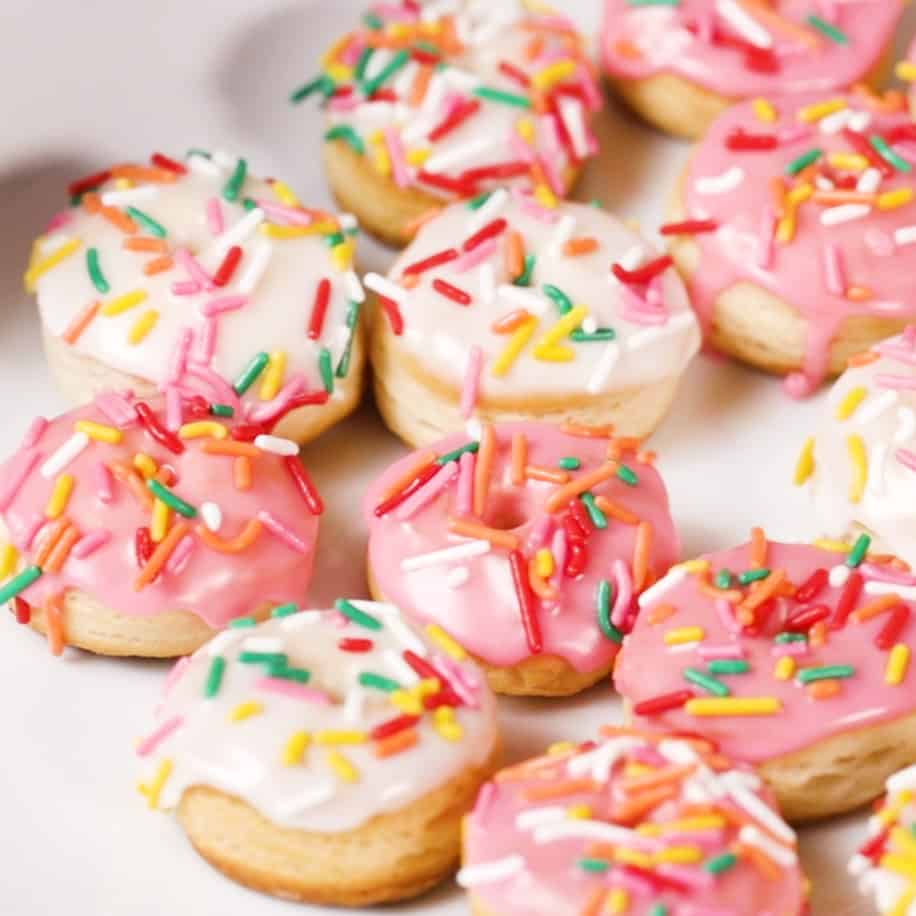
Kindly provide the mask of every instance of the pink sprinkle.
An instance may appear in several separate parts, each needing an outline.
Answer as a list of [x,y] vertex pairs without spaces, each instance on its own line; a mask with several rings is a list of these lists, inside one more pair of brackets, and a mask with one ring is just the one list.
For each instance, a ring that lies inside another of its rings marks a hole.
[[876,376],[875,382],[882,387],[898,390],[916,390],[916,377],[909,376],[883,374]]
[[212,235],[217,236],[222,234],[225,226],[222,208],[220,200],[216,197],[212,197],[207,201],[206,209],[209,228]]
[[810,651],[807,641],[795,641],[795,642],[776,644],[771,647],[771,654],[775,656],[787,655],[798,656],[808,655]]
[[112,536],[111,532],[107,529],[101,529],[85,535],[77,541],[72,550],[72,555],[78,559],[82,559],[91,555],[110,541]]
[[550,188],[557,197],[562,197],[565,192],[565,185],[554,157],[542,155],[537,157],[538,162],[542,168]]
[[173,665],[166,676],[163,688],[163,696],[167,696],[178,682],[184,674],[191,662],[191,656],[183,656]]
[[217,403],[226,404],[236,409],[240,407],[240,398],[230,384],[206,366],[196,365],[189,365],[186,374],[196,377],[208,386],[214,394]]
[[916,471],[916,452],[904,449],[898,449],[895,454],[898,461],[910,470]]
[[650,326],[660,326],[666,324],[669,317],[667,312],[660,312],[647,309],[637,310],[627,307],[625,304],[620,314],[623,319],[635,324]]
[[72,220],[72,211],[61,211],[53,216],[47,226],[45,233],[47,235],[69,224]]
[[457,484],[456,504],[455,508],[456,514],[460,517],[465,517],[473,514],[473,493],[474,471],[476,463],[476,455],[470,452],[466,452],[459,457],[459,476]]
[[908,324],[905,328],[902,335],[903,340],[905,341],[910,348],[916,347],[916,324]]
[[31,548],[39,533],[45,525],[48,520],[44,516],[35,515],[23,533],[22,547],[27,550]]
[[777,217],[771,205],[767,204],[762,211],[759,232],[758,267],[770,268],[773,262],[775,250],[775,235],[778,222]]
[[178,544],[166,563],[166,571],[171,575],[180,575],[186,566],[195,545],[195,539],[190,535],[186,535]]
[[114,490],[114,478],[109,468],[105,464],[100,462],[95,468],[94,472],[98,498],[102,503],[107,505],[112,503],[115,499]]
[[903,363],[907,365],[916,365],[916,354],[913,354],[910,349],[903,348],[898,343],[884,342],[874,347],[874,350],[882,355]]
[[519,188],[515,188],[512,193],[522,209],[526,214],[541,222],[548,223],[554,223],[560,218],[558,212],[545,207],[538,202],[528,193]]
[[333,96],[328,104],[328,110],[332,112],[347,112],[352,111],[364,104],[364,99],[356,94],[352,93],[348,95],[339,95]]
[[[715,881],[714,875],[701,869],[669,863],[662,863],[657,868],[658,872],[697,889],[703,889],[711,886]],[[694,908],[694,916],[700,916],[704,908]],[[716,916],[725,916],[722,910],[715,910]],[[713,911],[709,910],[704,916],[711,916]]]
[[179,296],[189,296],[198,294],[202,288],[200,284],[193,281],[186,280],[184,281],[176,281],[171,286],[172,293]]
[[528,538],[525,547],[526,554],[532,554],[544,546],[544,545],[550,538],[553,532],[554,522],[553,518],[549,513],[545,513],[536,519]]
[[237,310],[247,305],[249,300],[247,296],[241,295],[216,298],[209,301],[200,306],[201,313],[207,318],[227,312]]
[[783,381],[783,389],[788,396],[794,399],[799,400],[811,395],[817,386],[817,382],[811,377],[805,373],[796,371],[788,374]]
[[49,425],[48,419],[39,416],[34,419],[30,425],[20,446],[20,450],[27,450],[37,445]]
[[106,392],[96,396],[94,404],[103,414],[109,422],[121,429],[131,426],[137,422],[136,411],[127,398],[114,392]]
[[418,11],[407,4],[388,3],[375,5],[373,11],[378,17],[388,22],[415,22],[418,17]]
[[203,322],[203,326],[198,334],[196,344],[195,361],[207,366],[211,363],[215,350],[218,331],[218,321],[214,318],[208,318]]
[[458,464],[453,461],[442,466],[436,474],[424,485],[407,499],[396,511],[397,517],[402,520],[407,520],[442,492],[458,471]]
[[591,111],[598,111],[603,107],[604,103],[603,95],[591,73],[588,67],[581,67],[579,72],[580,78],[580,85],[583,91],[586,103],[588,107]]
[[293,550],[307,555],[311,546],[304,541],[288,527],[267,510],[262,509],[258,511],[257,516],[264,526]]
[[665,837],[666,841],[662,846],[696,845],[708,850],[715,850],[721,847],[725,841],[725,832],[717,829],[712,830],[680,831],[666,833]]
[[633,584],[630,569],[622,559],[616,558],[613,565],[613,574],[615,579],[616,589],[615,603],[611,612],[611,622],[618,627],[623,623],[629,610],[633,595]]
[[567,553],[567,539],[565,530],[559,528],[554,532],[551,545],[551,549],[554,559],[554,572],[550,580],[550,585],[554,588],[559,591],[565,566]]
[[823,266],[825,285],[828,291],[836,296],[845,294],[846,287],[840,249],[835,243],[825,243],[822,250]]
[[175,249],[174,258],[187,272],[191,280],[196,283],[203,289],[209,290],[215,288],[212,280],[200,263],[188,249],[184,248]]
[[629,891],[638,896],[643,897],[650,896],[655,893],[654,885],[637,873],[616,869],[611,873],[613,876],[613,884]]
[[436,671],[442,684],[447,688],[453,691],[465,704],[472,708],[479,708],[479,702],[473,690],[459,677],[455,676],[456,670],[460,672],[461,668],[454,660],[438,654],[432,654],[429,658],[430,663]]
[[462,418],[467,419],[472,415],[478,401],[480,378],[483,361],[483,354],[481,348],[477,345],[473,345],[469,352],[460,402],[460,411]]
[[803,125],[797,125],[781,131],[777,134],[777,138],[780,144],[787,145],[793,144],[809,138],[813,133],[810,127]]
[[496,792],[496,788],[495,784],[487,781],[481,789],[477,797],[474,809],[474,815],[484,819],[491,808]]
[[262,677],[255,682],[256,689],[281,695],[291,699],[300,700],[320,705],[331,705],[332,701],[328,694],[293,681],[280,678]]
[[174,432],[178,430],[183,423],[183,413],[181,391],[176,385],[170,385],[166,388],[165,397],[166,404],[165,421],[165,425],[167,429]]
[[354,36],[339,53],[341,62],[348,66],[355,66],[362,52],[367,45],[365,41],[358,37]]
[[732,643],[715,646],[710,646],[702,645],[697,647],[697,651],[700,656],[704,658],[717,659],[743,659],[745,656],[745,652],[742,646],[737,643]]
[[183,724],[184,720],[183,716],[178,715],[164,723],[138,744],[136,751],[137,756],[144,757],[154,752],[157,747]]
[[741,628],[735,616],[731,603],[726,598],[717,598],[715,601],[715,608],[720,620],[727,631],[734,634],[739,633]]
[[288,206],[271,201],[259,199],[256,204],[271,218],[271,222],[288,225],[307,226],[312,224],[315,220],[313,214],[304,209]]
[[14,461],[19,466],[8,471],[6,481],[0,487],[0,511],[5,511],[13,501],[23,485],[43,456],[39,451],[22,452]]
[[485,261],[496,251],[499,241],[494,238],[459,256],[452,264],[453,269],[457,272],[464,272],[473,268]]
[[656,275],[650,282],[646,292],[646,301],[650,307],[668,312],[665,306],[663,287],[664,282],[662,275]]
[[293,399],[307,391],[307,384],[304,376],[300,373],[296,373],[291,377],[273,400],[262,404],[253,405],[248,415],[250,421],[256,423],[269,422],[282,413]]
[[511,132],[509,139],[510,149],[514,158],[529,163],[535,162],[536,156],[531,146],[516,132]]
[[403,146],[401,139],[396,129],[389,127],[384,130],[384,135],[391,162],[392,171],[396,184],[400,187],[408,187],[410,183],[410,177]]
[[875,564],[865,563],[860,568],[860,570],[867,580],[876,580],[884,582],[890,582],[906,586],[911,586],[916,585],[916,575],[908,573],[886,566],[880,566]]
[[189,353],[194,337],[194,331],[189,327],[185,327],[181,331],[170,358],[166,376],[162,384],[166,386],[179,382],[183,375],[186,368]]

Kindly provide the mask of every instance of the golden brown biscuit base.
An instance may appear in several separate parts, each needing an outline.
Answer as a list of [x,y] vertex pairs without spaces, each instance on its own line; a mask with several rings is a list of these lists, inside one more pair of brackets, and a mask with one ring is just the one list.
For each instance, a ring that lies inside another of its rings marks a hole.
[[405,899],[424,893],[448,876],[458,865],[460,854],[460,827],[463,816],[473,805],[480,786],[496,771],[500,758],[499,747],[481,767],[467,769],[451,781],[397,811],[378,815],[357,829],[341,833],[320,833],[276,826],[242,800],[206,786],[192,787],[184,793],[177,814],[192,844],[204,859],[234,880],[249,887],[282,898],[315,903],[357,907]]
[[[53,335],[43,327],[42,333],[45,352],[53,378],[64,396],[74,405],[81,405],[89,402],[104,391],[132,390],[140,399],[158,395],[156,384],[108,366],[96,359],[79,353],[62,339]],[[346,396],[340,399],[333,397],[324,405],[306,406],[293,411],[283,418],[273,431],[275,435],[288,438],[300,444],[310,441],[351,413],[359,405],[364,385],[365,333],[362,321],[354,339],[347,382],[348,390]]]
[[[384,315],[373,307],[370,349],[375,399],[386,425],[404,441],[415,447],[423,447],[465,428],[466,421],[460,414],[460,390],[434,375],[400,347]],[[475,417],[485,422],[540,421],[557,425],[567,422],[589,426],[613,425],[616,434],[641,438],[649,435],[666,415],[676,394],[680,376],[671,376],[653,384],[607,392],[594,396],[586,394],[549,397],[488,398],[479,400],[474,412]]]
[[[516,696],[561,697],[572,696],[596,684],[609,676],[613,667],[613,662],[595,671],[581,672],[572,667],[566,660],[555,655],[541,654],[527,658],[515,665],[505,667],[494,665],[469,652],[469,655],[484,672],[491,690],[498,694]],[[367,572],[370,593],[375,600],[388,603],[387,599],[376,584],[371,567]]]

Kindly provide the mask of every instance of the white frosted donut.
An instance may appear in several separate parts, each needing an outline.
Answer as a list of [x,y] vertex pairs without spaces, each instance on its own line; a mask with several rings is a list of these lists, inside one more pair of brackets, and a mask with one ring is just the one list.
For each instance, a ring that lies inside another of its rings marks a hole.
[[527,192],[498,189],[483,201],[452,205],[425,225],[385,278],[369,274],[364,283],[380,298],[371,347],[378,403],[389,426],[411,444],[426,444],[461,428],[472,411],[487,420],[537,419],[614,426],[619,435],[644,436],[653,430],[670,405],[680,376],[699,347],[700,330],[672,261],[612,215],[593,206],[566,202],[546,208]]
[[358,905],[412,896],[432,886],[458,864],[460,817],[470,808],[479,786],[497,765],[498,741],[494,700],[475,665],[452,657],[438,634],[427,635],[405,623],[395,606],[360,600],[338,600],[336,610],[292,612],[252,627],[230,627],[174,670],[152,732],[137,747],[146,774],[140,788],[153,808],[174,809],[199,853],[234,879],[274,895],[319,902]]
[[[145,397],[156,391],[193,390],[224,404],[234,391],[247,390],[246,409],[251,414],[278,413],[289,399],[309,393],[314,403],[286,417],[278,433],[305,442],[354,408],[360,395],[363,357],[358,325],[362,287],[352,267],[353,241],[336,216],[303,207],[285,184],[250,177],[245,159],[192,151],[183,164],[155,153],[151,165],[120,164],[70,184],[71,207],[54,218],[46,234],[37,240],[25,278],[26,288],[36,293],[50,365],[63,391],[77,404],[108,388],[132,388]],[[251,365],[262,369],[252,377]]]

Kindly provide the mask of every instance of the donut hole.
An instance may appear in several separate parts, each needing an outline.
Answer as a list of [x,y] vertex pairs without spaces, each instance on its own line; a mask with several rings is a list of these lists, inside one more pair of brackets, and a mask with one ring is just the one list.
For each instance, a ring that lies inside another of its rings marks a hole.
[[487,505],[483,518],[483,523],[490,527],[501,530],[513,530],[521,527],[528,522],[530,513],[527,502],[518,491],[493,491],[488,496]]

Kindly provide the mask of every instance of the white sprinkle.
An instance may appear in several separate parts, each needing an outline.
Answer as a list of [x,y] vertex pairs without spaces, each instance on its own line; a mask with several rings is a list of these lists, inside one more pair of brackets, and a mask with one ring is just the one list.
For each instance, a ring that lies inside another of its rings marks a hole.
[[382,276],[376,273],[369,273],[364,276],[363,280],[364,286],[377,293],[402,305],[406,300],[408,292],[405,288]]
[[491,305],[495,299],[496,293],[495,271],[492,262],[486,262],[479,267],[479,295],[483,304],[487,305]]
[[606,741],[593,750],[570,758],[567,764],[567,771],[571,777],[581,777],[588,773],[593,780],[603,783],[607,781],[616,762],[626,754],[643,745],[643,740],[634,738],[622,737]]
[[485,540],[475,539],[455,546],[409,557],[402,560],[400,566],[403,571],[416,570],[449,563],[455,560],[463,560],[483,555],[489,552],[491,548],[490,543]]
[[346,722],[353,724],[361,721],[362,717],[365,697],[365,693],[360,687],[353,687],[348,692],[346,696],[343,708],[343,716]]
[[104,192],[101,196],[101,202],[107,206],[121,206],[155,198],[160,194],[160,187],[156,185],[146,185],[122,190],[111,190]]
[[272,256],[272,246],[267,240],[261,240],[255,247],[247,266],[240,276],[237,287],[239,292],[246,295],[254,291],[262,277]]
[[412,687],[420,681],[420,677],[414,669],[410,667],[399,653],[391,649],[387,649],[383,651],[383,656],[390,670],[399,681],[406,687]]
[[536,292],[525,288],[507,284],[500,284],[497,290],[499,297],[509,302],[523,307],[537,315],[542,315],[548,310],[549,306],[546,300]]
[[751,791],[739,786],[732,786],[729,793],[734,801],[743,809],[773,834],[789,843],[794,843],[796,838],[794,833],[788,825],[770,807]]
[[885,475],[888,446],[883,442],[878,442],[873,447],[868,466],[866,489],[866,493],[875,498],[881,497],[885,490]]
[[872,868],[872,862],[866,857],[860,853],[856,853],[849,862],[847,867],[850,874],[855,877],[860,877]]
[[850,568],[842,564],[839,564],[831,568],[828,579],[831,587],[836,588],[842,587],[846,582],[850,574]]
[[297,455],[300,451],[298,444],[288,439],[271,435],[261,434],[254,439],[254,445],[263,451],[282,456],[290,456]]
[[471,160],[483,156],[495,146],[504,144],[501,136],[485,135],[455,146],[430,157],[425,164],[425,169],[432,173],[439,173],[467,163]]
[[535,843],[542,844],[569,838],[586,839],[592,839],[613,844],[628,844],[638,839],[638,835],[634,831],[605,822],[590,820],[568,820],[560,823],[544,825],[535,831],[534,837]]
[[508,191],[502,187],[492,193],[483,205],[472,214],[465,227],[465,236],[471,236],[500,215],[509,199]]
[[899,396],[896,391],[888,390],[868,400],[856,413],[854,422],[860,426],[864,426],[881,416],[898,401]]
[[581,159],[588,158],[589,150],[582,105],[578,99],[567,96],[561,96],[558,103],[560,115],[570,137],[575,154]]
[[283,617],[280,624],[281,628],[287,630],[295,630],[314,625],[323,619],[323,614],[312,611],[307,612],[300,608],[297,613]]
[[49,255],[55,252],[74,239],[74,236],[61,232],[45,238],[40,241],[40,250],[42,255]]
[[384,48],[378,48],[369,60],[364,72],[364,79],[367,81],[371,80],[380,73],[390,61],[393,55],[391,50]]
[[911,601],[916,599],[916,586],[905,586],[891,582],[884,582],[873,580],[866,582],[864,589],[866,594],[879,596],[890,594],[896,594],[906,601]]
[[379,614],[385,616],[400,616],[401,612],[397,606],[389,602],[379,602],[366,599],[349,599],[349,603],[363,611],[374,614]]
[[869,167],[861,175],[857,183],[856,190],[862,193],[872,194],[876,192],[881,185],[882,177],[881,173],[877,168]]
[[251,636],[244,639],[243,650],[261,653],[277,653],[281,652],[284,646],[283,640],[278,637]]
[[555,227],[548,242],[547,248],[549,256],[558,257],[561,253],[561,249],[572,236],[575,230],[576,224],[575,216],[568,214],[561,218]]
[[868,129],[872,122],[872,116],[871,112],[865,111],[856,111],[851,114],[849,121],[849,127],[854,131],[861,133]]
[[872,208],[868,204],[858,203],[851,203],[827,208],[821,212],[820,219],[822,225],[828,226],[832,226],[863,218],[869,214]]
[[214,241],[213,245],[207,253],[206,260],[220,260],[227,250],[234,245],[241,245],[258,227],[265,219],[264,211],[256,207],[249,211]]
[[466,584],[470,576],[470,572],[468,567],[462,566],[450,570],[446,578],[446,583],[448,587],[453,589],[458,588]]
[[620,347],[617,342],[611,341],[606,346],[592,374],[587,381],[586,388],[590,394],[596,394],[603,390],[620,357]]
[[903,246],[916,243],[916,224],[910,226],[902,227],[895,230],[894,237],[895,243],[899,246]]
[[840,132],[848,125],[853,113],[851,109],[844,108],[824,117],[818,123],[818,127],[821,133],[826,134],[836,134]]
[[669,761],[675,763],[682,765],[692,765],[700,762],[700,757],[690,745],[683,741],[669,740],[664,740],[659,743],[658,748],[659,753]]
[[910,766],[892,775],[887,781],[886,787],[889,794],[894,794],[905,791],[916,789],[916,766]]
[[207,529],[213,532],[218,532],[222,525],[223,518],[221,508],[214,502],[208,501],[201,504],[200,509],[201,517]]
[[344,212],[339,214],[337,218],[340,227],[344,230],[353,230],[358,228],[358,221],[355,215],[351,213]]
[[346,285],[348,297],[353,301],[362,304],[365,300],[365,292],[356,272],[351,269],[344,273],[344,281]]
[[454,88],[463,92],[471,92],[481,84],[481,80],[472,72],[455,67],[449,67],[440,71],[442,78],[446,83]]
[[212,160],[224,169],[235,169],[238,162],[238,157],[225,150],[217,149],[211,153]]
[[773,38],[769,31],[765,28],[747,11],[734,0],[716,0],[716,10],[735,30],[752,44],[761,48],[771,48],[773,44]]
[[480,864],[465,866],[457,873],[456,880],[459,885],[466,888],[498,882],[511,877],[521,871],[527,866],[525,860],[520,854],[513,854],[502,859]]
[[533,808],[520,811],[516,817],[515,825],[518,830],[530,830],[548,824],[566,819],[566,809],[561,806],[546,806],[548,807]]
[[[649,253],[645,245],[641,244],[635,244],[626,251],[617,261],[625,270],[632,271],[643,265]],[[616,281],[613,273],[609,275]]]
[[904,406],[900,406],[897,411],[898,423],[898,427],[894,435],[894,442],[901,445],[906,443],[911,439],[916,428],[916,414],[911,407]]
[[209,657],[215,657],[220,655],[230,646],[242,638],[244,634],[241,629],[226,629],[216,635],[206,646],[206,650]]
[[190,171],[195,174],[215,178],[221,178],[223,175],[223,169],[215,162],[209,158],[201,154],[192,154],[187,159],[187,164]]
[[774,841],[765,836],[760,830],[749,824],[742,827],[739,833],[739,841],[743,843],[757,848],[764,852],[769,858],[786,868],[790,867],[795,864],[797,857],[793,852],[781,844]]
[[40,475],[47,480],[55,476],[67,467],[89,445],[90,439],[85,432],[75,432],[43,463],[40,469]]
[[293,816],[305,810],[315,807],[332,799],[337,791],[334,781],[324,781],[313,786],[298,795],[292,796],[278,803],[276,810],[280,817],[288,817]]
[[732,166],[720,175],[700,178],[695,181],[695,188],[698,193],[706,195],[717,195],[727,193],[734,190],[744,181],[745,173],[743,169],[738,166]]
[[646,607],[653,602],[657,600],[685,579],[688,574],[688,570],[682,566],[676,566],[669,571],[665,576],[643,592],[638,599],[638,603],[640,608]]

